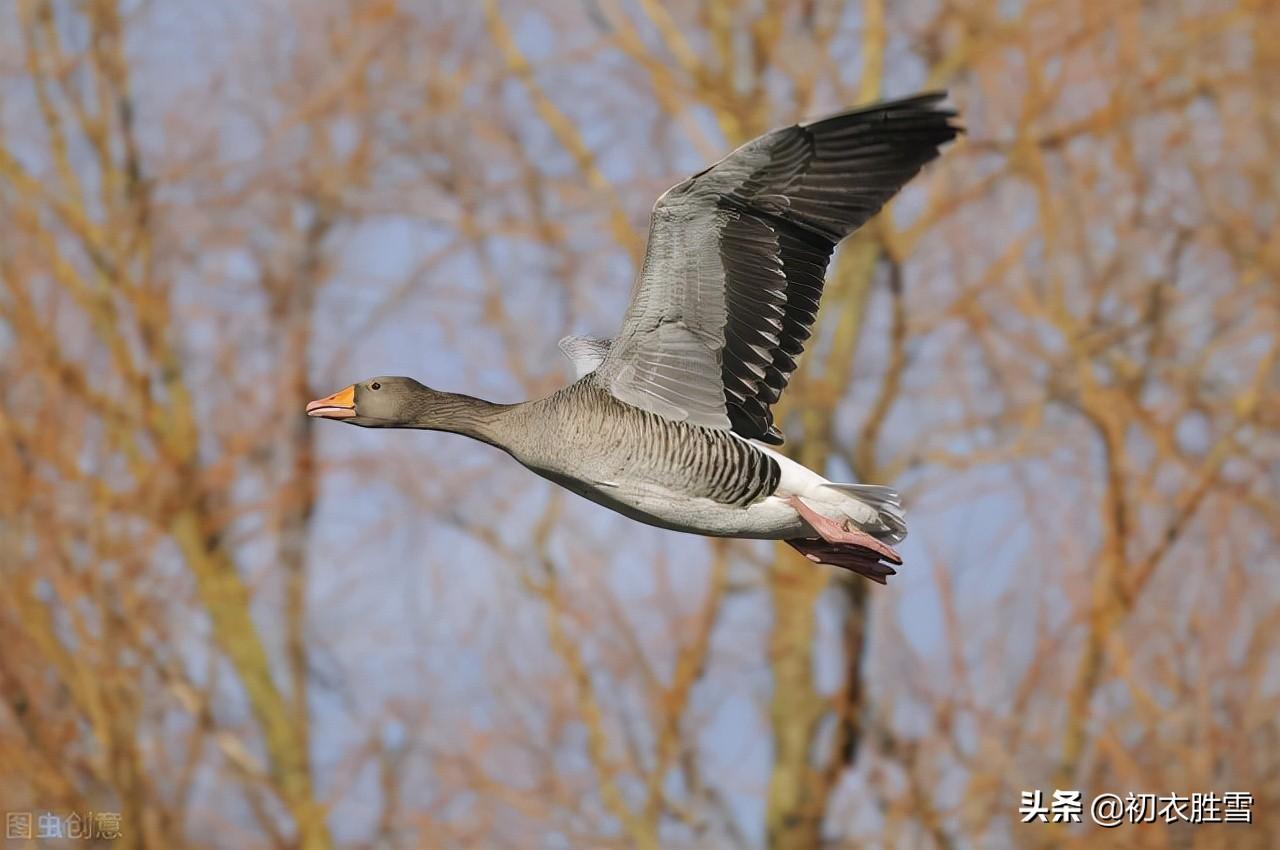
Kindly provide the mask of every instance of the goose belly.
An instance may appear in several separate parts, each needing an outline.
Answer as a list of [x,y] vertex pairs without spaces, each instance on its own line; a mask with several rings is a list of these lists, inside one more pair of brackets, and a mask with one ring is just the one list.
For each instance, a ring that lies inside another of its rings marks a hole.
[[806,527],[798,513],[783,500],[773,497],[781,476],[777,462],[748,442],[727,431],[672,420],[622,403],[595,384],[590,376],[530,406],[527,438],[506,446],[515,459],[538,474],[582,496],[637,521],[669,529],[706,535],[729,537],[782,538],[802,532]]
[[781,498],[769,495],[744,506],[723,503],[704,496],[690,495],[654,482],[637,482],[615,483],[587,481],[545,470],[534,469],[541,475],[573,492],[636,521],[667,529],[710,536],[769,539],[782,539],[798,536],[806,532],[807,527],[796,511]]

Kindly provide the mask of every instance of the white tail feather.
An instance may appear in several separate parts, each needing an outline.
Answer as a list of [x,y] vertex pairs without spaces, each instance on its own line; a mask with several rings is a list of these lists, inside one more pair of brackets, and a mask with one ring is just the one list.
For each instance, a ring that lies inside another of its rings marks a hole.
[[875,509],[879,514],[878,518],[883,530],[871,528],[865,529],[877,538],[896,544],[905,538],[907,534],[906,520],[898,492],[892,488],[881,485],[853,484],[842,484],[827,482],[820,486],[835,490],[853,498]]
[[907,527],[898,492],[887,486],[863,484],[842,484],[830,482],[822,476],[766,445],[752,440],[753,446],[776,460],[780,467],[781,478],[774,495],[779,497],[800,496],[807,505],[823,515],[839,521],[849,521],[878,539],[895,545],[907,536]]

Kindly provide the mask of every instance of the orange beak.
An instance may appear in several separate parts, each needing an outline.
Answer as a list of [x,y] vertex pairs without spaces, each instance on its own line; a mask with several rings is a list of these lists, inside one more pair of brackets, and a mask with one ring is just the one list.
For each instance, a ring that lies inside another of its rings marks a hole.
[[307,416],[334,419],[342,419],[351,418],[357,415],[355,407],[355,388],[353,384],[327,397],[309,402],[306,407]]

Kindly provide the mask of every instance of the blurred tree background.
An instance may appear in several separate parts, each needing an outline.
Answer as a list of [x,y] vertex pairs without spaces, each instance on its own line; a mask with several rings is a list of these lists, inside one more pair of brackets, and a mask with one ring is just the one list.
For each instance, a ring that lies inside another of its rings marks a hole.
[[[0,9],[0,811],[119,811],[122,848],[1197,848],[1280,847],[1280,318],[1280,5],[1268,0],[862,0],[544,0],[530,3],[427,0],[8,0]],[[793,455],[834,477],[900,485],[912,522],[905,569],[883,590],[813,566],[784,546],[691,538],[636,525],[537,480],[498,452],[448,435],[318,426],[300,413],[306,401],[369,374],[401,374],[506,402],[547,393],[570,376],[554,345],[565,332],[611,333],[623,312],[653,199],[670,185],[769,127],[925,88],[948,88],[969,133],[836,255],[816,336],[779,417]],[[1020,824],[1022,790],[1102,792],[1252,792],[1254,826]]]

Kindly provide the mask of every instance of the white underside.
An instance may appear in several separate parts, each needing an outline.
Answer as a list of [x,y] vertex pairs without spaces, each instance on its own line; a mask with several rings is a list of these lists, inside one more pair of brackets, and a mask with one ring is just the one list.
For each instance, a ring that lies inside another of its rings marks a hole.
[[798,496],[810,509],[839,522],[851,521],[857,527],[873,532],[881,528],[878,509],[852,495],[813,471],[762,444],[752,441],[753,446],[776,459],[782,475],[775,493],[747,507],[737,507],[651,485],[634,482],[590,482],[536,470],[540,474],[585,497],[638,521],[665,528],[711,536],[766,539],[784,539],[814,536],[815,532],[786,500]]

